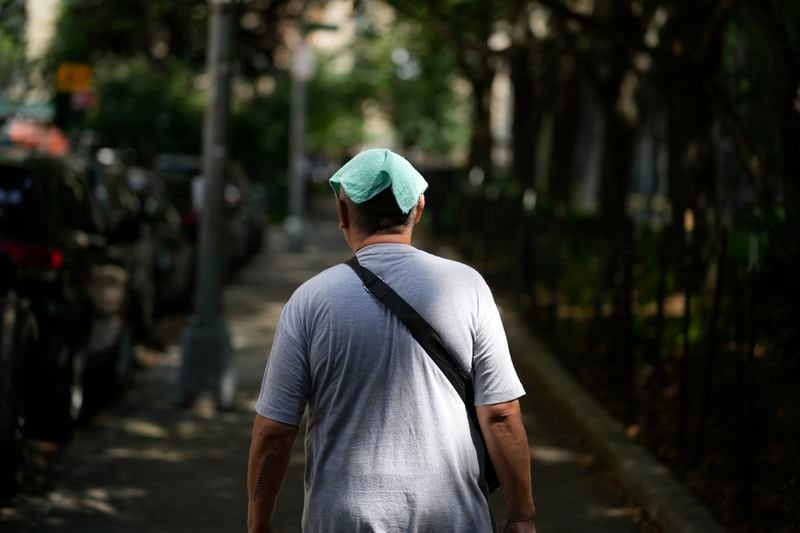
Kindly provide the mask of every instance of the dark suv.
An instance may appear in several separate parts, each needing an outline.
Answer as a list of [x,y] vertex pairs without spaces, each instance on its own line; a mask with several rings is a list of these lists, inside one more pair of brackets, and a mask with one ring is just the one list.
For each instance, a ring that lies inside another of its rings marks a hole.
[[23,373],[25,361],[30,357],[34,348],[38,329],[27,299],[19,296],[16,291],[17,269],[10,257],[0,250],[0,502],[10,497],[22,482],[26,464],[26,452],[22,436],[23,426]]
[[110,254],[105,237],[106,223],[91,194],[85,172],[66,158],[50,156],[13,148],[0,150],[0,249],[11,257],[18,270],[17,291],[28,300],[38,323],[38,336],[35,352],[25,363],[23,390],[25,430],[30,437],[61,442],[69,438],[83,405],[84,378],[88,367],[101,370],[104,383],[122,382],[127,376],[133,356],[131,347],[122,333],[126,317],[128,275],[123,264]]

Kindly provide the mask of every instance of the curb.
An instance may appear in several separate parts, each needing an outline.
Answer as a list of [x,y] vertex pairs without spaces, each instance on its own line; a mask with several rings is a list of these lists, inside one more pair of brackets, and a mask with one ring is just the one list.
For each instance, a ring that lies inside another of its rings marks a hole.
[[[721,533],[728,531],[715,520],[709,511],[654,457],[644,447],[626,437],[622,425],[610,416],[599,404],[567,371],[544,346],[526,330],[516,313],[506,311],[502,316],[512,353],[518,355],[515,359],[516,364],[527,366],[534,381],[531,385],[535,387],[558,409],[559,413],[587,442],[589,448],[597,454],[602,463],[617,475],[631,498],[640,503],[647,514],[667,533]],[[507,305],[501,305],[501,309],[513,309]]]

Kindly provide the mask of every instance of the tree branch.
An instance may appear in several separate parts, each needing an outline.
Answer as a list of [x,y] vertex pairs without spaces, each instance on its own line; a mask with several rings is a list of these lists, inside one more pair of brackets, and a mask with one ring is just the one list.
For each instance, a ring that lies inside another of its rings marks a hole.
[[487,64],[490,52],[485,41],[479,44],[476,39],[468,39],[470,32],[457,32],[452,24],[448,24],[447,20],[452,20],[452,14],[443,12],[435,2],[429,2],[424,5],[431,13],[426,14],[409,7],[409,2],[397,1],[389,1],[388,4],[399,13],[417,22],[431,31],[440,35],[453,44],[455,59],[467,78],[471,80],[476,80],[481,77],[480,66],[469,61],[468,55],[473,54],[478,57],[477,64]]
[[701,57],[704,58],[706,57],[713,41],[719,32],[723,30],[725,21],[732,10],[736,0],[723,0],[717,3],[708,19],[703,35],[701,47]]
[[538,0],[536,1],[557,15],[563,18],[572,19],[580,23],[586,27],[598,30],[605,34],[610,34],[607,28],[600,24],[596,18],[580,13],[576,12],[569,8],[558,0]]
[[717,103],[718,110],[723,118],[727,121],[736,146],[738,156],[744,168],[750,179],[759,202],[763,204],[767,201],[767,191],[766,180],[756,154],[747,135],[746,129],[731,100],[727,91],[718,84],[712,84],[711,89]]
[[452,25],[447,23],[447,20],[452,18],[452,16],[439,10],[433,2],[426,4],[426,8],[434,12],[435,16],[427,16],[410,8],[408,3],[400,1],[391,1],[387,3],[399,13],[418,22],[422,25],[434,31],[443,35],[455,45],[460,48],[463,47],[474,49],[476,45],[464,38],[465,33],[456,32]]
[[800,76],[800,59],[797,52],[794,48],[788,35],[785,27],[780,21],[779,17],[775,11],[770,0],[749,0],[748,3],[758,16],[762,23],[767,34],[772,38],[780,53],[781,60],[788,75],[796,79]]

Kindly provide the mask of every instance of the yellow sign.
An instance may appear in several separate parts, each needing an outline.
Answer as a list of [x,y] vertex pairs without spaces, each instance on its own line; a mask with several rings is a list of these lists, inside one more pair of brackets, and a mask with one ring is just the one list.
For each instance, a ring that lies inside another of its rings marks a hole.
[[86,64],[72,63],[63,63],[58,66],[56,77],[56,87],[59,92],[81,92],[90,91],[92,84],[92,67]]

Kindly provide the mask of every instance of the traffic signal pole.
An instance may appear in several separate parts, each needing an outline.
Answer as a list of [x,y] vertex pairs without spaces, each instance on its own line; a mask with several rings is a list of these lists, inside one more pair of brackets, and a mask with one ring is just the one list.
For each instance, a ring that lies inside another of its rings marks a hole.
[[204,395],[211,394],[217,406],[224,408],[232,405],[235,385],[230,338],[222,312],[222,286],[225,256],[223,241],[225,227],[224,196],[225,178],[228,159],[228,122],[231,64],[233,1],[229,0],[209,0],[209,45],[207,55],[207,69],[209,80],[209,90],[205,113],[203,144],[203,203],[200,215],[200,235],[197,259],[197,283],[194,315],[182,333],[181,342],[182,359],[177,387],[177,403],[188,408]]

